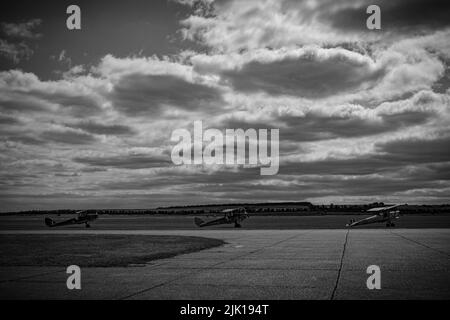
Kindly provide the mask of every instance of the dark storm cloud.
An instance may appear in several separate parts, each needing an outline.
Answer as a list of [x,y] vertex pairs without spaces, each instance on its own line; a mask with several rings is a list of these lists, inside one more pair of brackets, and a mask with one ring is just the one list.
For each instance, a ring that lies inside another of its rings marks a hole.
[[[13,127],[6,124],[2,124],[0,120],[1,127],[0,125],[0,139],[3,143],[7,141],[20,143],[26,145],[43,145],[47,142],[38,138],[37,135],[29,130],[22,130],[17,128],[23,128],[23,126],[18,127],[18,126]],[[21,122],[17,122],[16,124],[21,124]]]
[[56,199],[60,198],[69,199],[81,199],[85,196],[76,194],[68,193],[44,193],[42,194],[0,194],[0,199],[9,200],[15,200],[32,198],[45,199]]
[[107,168],[97,167],[86,167],[79,170],[82,172],[88,173],[99,172],[103,172],[107,171]]
[[[281,164],[279,170],[280,174],[289,175],[347,175],[351,176],[358,175],[368,175],[376,173],[404,173],[405,178],[410,179],[430,179],[437,179],[449,180],[448,167],[445,163],[450,162],[450,152],[448,146],[450,142],[450,138],[443,138],[435,140],[401,140],[377,145],[378,154],[361,156],[356,158],[342,159],[329,158],[312,162],[290,162]],[[406,166],[414,166],[406,170]]]
[[96,141],[95,137],[89,134],[80,132],[70,131],[54,131],[48,130],[40,134],[40,138],[48,142],[76,145],[81,145],[90,144]]
[[360,176],[355,178],[338,180],[332,177],[326,177],[316,180],[312,179],[308,183],[314,190],[336,190],[336,194],[343,196],[362,195],[390,195],[397,192],[402,192],[418,188],[436,188],[437,186],[435,182],[431,181],[422,181],[418,184],[414,179],[409,179],[405,177],[399,178],[391,178],[387,176]]
[[223,71],[222,76],[229,81],[235,90],[245,92],[255,92],[262,91],[272,95],[289,95],[310,98],[321,98],[353,90],[358,88],[365,83],[372,83],[381,78],[384,73],[384,70],[372,70],[366,62],[352,60],[344,55],[340,54],[336,54],[325,59],[320,60],[314,56],[306,55],[296,58],[287,58],[277,61],[267,63],[265,62],[253,61],[246,64],[239,70]]
[[250,128],[259,129],[280,129],[280,138],[282,142],[291,141],[301,142],[325,140],[339,138],[345,138],[360,137],[398,130],[410,126],[424,124],[434,115],[430,112],[412,111],[407,111],[397,114],[381,115],[379,121],[364,119],[349,115],[337,116],[309,113],[301,117],[295,116],[285,116],[277,117],[266,122],[249,122],[239,119],[229,119],[220,124],[220,128],[241,128],[245,130]]
[[8,116],[0,115],[0,124],[3,125],[13,125],[20,124],[20,121],[17,119],[13,117]]
[[404,166],[398,170],[398,176],[402,176],[407,177],[412,180],[420,182],[423,181],[429,181],[446,180],[450,181],[450,162],[441,162],[439,163],[429,163],[421,165]]
[[110,182],[100,183],[99,187],[106,190],[146,190],[159,189],[163,186],[167,186],[166,181],[161,185],[160,182],[143,179],[135,179],[133,180],[116,181]]
[[450,180],[449,169],[448,163],[450,163],[450,152],[448,146],[450,142],[450,138],[447,137],[434,140],[427,140],[405,139],[377,145],[378,154],[368,155],[346,159],[339,159],[331,158],[310,162],[289,162],[281,164],[279,172],[283,175],[345,175],[350,176],[361,175],[380,174],[400,175],[405,178],[404,182],[420,180],[422,181],[443,180]]
[[450,183],[437,183],[431,180],[419,180],[414,177],[403,176],[399,177],[386,175],[363,175],[352,177],[344,176],[340,177],[323,175],[309,176],[276,176],[274,183],[264,183],[264,179],[247,176],[243,179],[240,174],[245,174],[245,169],[235,173],[235,179],[229,179],[221,180],[222,172],[215,172],[198,180],[198,174],[192,182],[187,176],[184,180],[171,179],[169,174],[169,179],[139,179],[116,182],[111,185],[107,183],[100,185],[104,188],[112,190],[156,190],[166,186],[176,186],[178,193],[194,192],[195,196],[202,195],[210,198],[225,201],[240,199],[246,201],[250,199],[254,201],[259,200],[265,201],[269,200],[290,200],[299,198],[303,199],[312,197],[333,196],[391,196],[396,193],[408,191],[419,188],[428,188],[427,195],[432,196],[439,192],[439,188],[450,186]]
[[165,167],[170,166],[172,162],[169,156],[161,155],[153,155],[133,154],[128,155],[122,155],[106,157],[77,157],[73,159],[76,162],[92,166],[99,167],[108,167],[126,169],[140,169],[160,167]]
[[[279,183],[259,183],[259,181],[264,182],[264,179],[241,179],[231,180],[226,183],[216,183],[214,178],[208,183],[201,183],[195,182],[186,186],[189,190],[209,194],[214,194],[219,197],[224,194],[228,197],[243,199],[290,199],[298,197],[302,198],[328,196],[391,196],[396,193],[419,189],[428,189],[428,195],[433,196],[438,193],[440,188],[450,187],[449,174],[449,164],[417,166],[411,167],[403,172],[398,172],[404,167],[393,164],[383,163],[381,159],[373,161],[369,159],[362,159],[357,161],[353,160],[330,161],[326,166],[322,165],[320,169],[327,168],[330,174],[321,170],[312,175],[302,175],[294,176],[290,174],[274,177],[274,179],[281,179]],[[358,169],[364,160],[366,163],[366,172],[358,174],[351,170],[351,166],[357,164]],[[336,176],[337,171],[332,168],[339,164],[342,176]],[[384,171],[376,175],[372,174],[382,167]],[[162,180],[158,185],[166,185]],[[371,168],[374,164],[380,167]],[[318,165],[315,161],[312,165]],[[300,169],[299,174],[304,173]],[[299,167],[304,166],[303,162]],[[347,168],[342,172],[343,167]],[[145,189],[145,185],[140,185]]]
[[416,189],[429,189],[428,196],[434,196],[439,190],[450,186],[450,152],[448,148],[450,138],[444,137],[434,140],[405,139],[377,145],[378,154],[370,155],[347,159],[336,159],[330,158],[312,162],[285,163],[280,166],[279,174],[290,177],[297,177],[303,184],[291,186],[291,191],[297,188],[302,189],[306,188],[308,193],[314,190],[321,190],[322,194],[348,196],[366,195],[380,196],[384,195],[388,196],[398,192],[404,192]]
[[63,172],[59,173],[56,173],[52,176],[57,177],[77,177],[81,175],[80,173],[76,172]]
[[450,161],[450,137],[442,137],[431,140],[419,139],[410,139],[398,140],[383,144],[378,144],[378,151],[386,153],[385,158],[391,161],[410,163],[444,162]]
[[0,176],[0,183],[11,182],[19,182],[29,178],[38,178],[39,176],[35,174],[23,173],[24,172],[20,173],[1,173]]
[[124,77],[115,85],[110,97],[114,105],[117,109],[130,116],[137,116],[145,114],[160,114],[165,106],[172,106],[187,110],[194,110],[201,109],[205,112],[223,102],[220,90],[200,84],[191,83],[179,77],[171,75],[152,75],[132,74]]
[[34,99],[30,97],[17,94],[17,95],[13,94],[8,98],[4,98],[0,97],[0,110],[8,112],[41,112],[48,111],[48,106],[43,100]]
[[344,5],[336,10],[324,10],[319,16],[324,23],[331,23],[334,27],[345,30],[367,31],[366,24],[367,17],[370,16],[366,12],[366,8],[371,4],[375,4],[379,6],[381,10],[381,14],[382,30],[387,30],[391,31],[398,30],[402,32],[415,32],[429,29],[433,30],[443,28],[450,26],[450,2],[446,0],[382,0],[374,2],[366,0],[360,2],[360,5],[355,5],[354,1],[347,3],[350,5]]
[[213,125],[204,125],[204,130],[211,128],[215,128],[220,130],[224,133],[227,128],[240,129],[246,130],[249,129],[253,129],[257,130],[262,129],[276,129],[280,126],[273,124],[277,119],[272,119],[265,121],[260,120],[258,121],[246,121],[246,119],[239,118],[239,119],[232,117]]
[[0,110],[8,112],[37,112],[54,111],[56,105],[62,112],[79,117],[83,117],[101,112],[100,97],[91,92],[81,93],[79,88],[72,84],[67,85],[67,87],[60,86],[58,82],[49,83],[41,82],[38,78],[33,75],[25,74],[20,71],[16,71],[5,72],[1,74],[2,86],[0,89]]
[[21,135],[17,134],[13,136],[6,137],[6,141],[7,140],[20,143],[26,145],[42,145],[46,143],[46,142],[42,140],[32,136],[28,134],[25,134]]
[[133,129],[127,126],[123,125],[114,124],[110,125],[98,123],[91,121],[84,121],[80,122],[71,124],[66,124],[66,126],[72,128],[77,129],[81,129],[87,132],[92,134],[107,135],[132,135],[135,133]]
[[[209,193],[221,193],[225,192],[236,195],[240,193],[251,195],[261,193],[268,194],[272,192],[280,194],[285,192],[291,196],[296,193],[302,198],[323,195],[324,191],[328,195],[350,196],[367,195],[389,195],[395,192],[400,192],[412,189],[417,188],[417,182],[400,179],[398,180],[381,177],[377,178],[365,177],[343,180],[339,180],[331,177],[327,179],[309,179],[309,181],[304,181],[300,184],[293,184],[276,186],[260,184],[252,184],[250,192],[247,184],[231,184],[223,186],[216,184],[206,185],[208,186],[197,185],[193,186],[193,190]],[[436,187],[432,182],[421,183],[421,188],[430,187]]]
[[71,114],[78,117],[83,117],[89,115],[97,114],[101,112],[101,108],[98,100],[93,96],[86,94],[80,94],[73,92],[47,92],[40,90],[33,90],[28,94],[38,99],[45,101],[48,103],[56,104],[60,106],[62,110],[67,111]]
[[311,174],[324,175],[366,175],[383,171],[392,170],[398,168],[399,165],[377,156],[367,157],[369,156],[363,156],[358,158],[342,159],[329,158],[324,160],[319,160],[312,162],[289,162],[280,165],[279,173],[283,175],[307,175]]
[[286,117],[280,118],[287,127],[280,130],[280,135],[282,139],[297,141],[313,141],[340,138],[345,138],[360,137],[394,131],[410,126],[424,124],[433,115],[428,112],[411,111],[402,113],[381,116],[381,121],[377,121],[346,116],[326,116],[322,115],[308,114],[303,117]]
[[195,185],[212,186],[218,185],[222,186],[225,190],[227,185],[242,182],[244,183],[252,181],[257,181],[263,179],[259,174],[259,168],[240,168],[237,170],[218,170],[213,172],[206,170],[197,170],[192,172],[174,171],[166,171],[158,172],[150,178],[140,177],[136,179],[121,180],[113,182],[103,183],[100,187],[111,190],[146,190],[152,188],[160,188],[164,186],[178,186],[176,187],[188,186],[194,188]]
[[8,172],[4,172],[0,173],[0,189],[3,192],[10,192],[13,190],[19,190],[24,187],[32,187],[34,188],[39,187],[39,181],[40,175],[27,173],[23,172],[16,172],[12,173]]

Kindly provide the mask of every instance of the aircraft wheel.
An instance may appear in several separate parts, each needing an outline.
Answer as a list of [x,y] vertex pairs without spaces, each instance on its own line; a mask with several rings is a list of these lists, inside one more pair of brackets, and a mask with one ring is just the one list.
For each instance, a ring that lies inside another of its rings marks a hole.
[[88,224],[86,224],[86,228],[90,228],[90,225]]
[[386,226],[388,229],[390,227],[390,223],[387,223]]
[[395,224],[393,223],[392,222],[391,227],[395,227]]
[[235,223],[235,228],[241,228],[241,224]]

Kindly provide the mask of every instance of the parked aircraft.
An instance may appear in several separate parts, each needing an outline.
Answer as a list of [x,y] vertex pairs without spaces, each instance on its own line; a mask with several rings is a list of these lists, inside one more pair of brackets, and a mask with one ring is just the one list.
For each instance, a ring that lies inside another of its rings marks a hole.
[[394,205],[392,206],[384,207],[380,207],[374,208],[367,210],[367,213],[375,213],[375,215],[356,221],[353,219],[349,220],[351,221],[345,226],[349,227],[353,227],[361,225],[376,223],[382,223],[386,222],[386,227],[396,227],[393,221],[399,218],[400,211],[398,209],[399,205]]
[[213,220],[205,222],[205,221],[197,217],[193,218],[195,223],[198,227],[205,227],[215,225],[225,224],[229,224],[234,223],[234,228],[240,228],[241,226],[240,222],[244,220],[249,217],[249,216],[245,208],[234,208],[232,209],[226,209],[221,212],[225,215],[218,219]]
[[77,217],[62,221],[58,222],[56,222],[52,219],[48,217],[45,218],[45,224],[49,227],[55,227],[68,225],[77,224],[85,224],[86,228],[89,228],[90,226],[89,222],[96,220],[98,218],[98,214],[96,213],[89,213],[86,211],[79,211],[76,213]]

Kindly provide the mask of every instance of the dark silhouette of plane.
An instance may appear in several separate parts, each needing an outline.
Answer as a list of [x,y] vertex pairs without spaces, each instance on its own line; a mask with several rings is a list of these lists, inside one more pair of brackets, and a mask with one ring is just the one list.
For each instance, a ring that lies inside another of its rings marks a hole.
[[55,227],[68,225],[77,224],[85,224],[86,228],[89,228],[90,226],[89,222],[96,220],[98,218],[98,214],[96,213],[89,213],[86,211],[78,211],[77,213],[77,217],[62,221],[58,222],[56,222],[52,219],[48,217],[45,218],[45,224],[49,227]]
[[206,222],[196,216],[194,219],[195,224],[199,227],[205,227],[215,225],[226,224],[230,224],[234,223],[234,228],[240,228],[241,226],[240,222],[241,222],[247,218],[250,218],[245,208],[236,208],[232,209],[226,209],[221,212],[225,215],[218,219],[212,220]]
[[353,219],[349,220],[351,221],[345,226],[349,227],[353,227],[361,225],[376,223],[382,223],[386,222],[386,227],[396,227],[393,221],[399,218],[400,211],[397,208],[401,205],[393,205],[393,206],[373,208],[366,211],[369,213],[376,213],[375,215],[356,221]]

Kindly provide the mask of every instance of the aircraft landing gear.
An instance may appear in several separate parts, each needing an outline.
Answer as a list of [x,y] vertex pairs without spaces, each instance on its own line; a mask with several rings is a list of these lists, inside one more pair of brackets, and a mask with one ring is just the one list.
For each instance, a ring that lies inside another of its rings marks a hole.
[[235,221],[234,227],[237,228],[241,228],[241,224],[240,224],[236,222]]
[[391,222],[387,222],[389,223],[386,223],[386,227],[389,227],[387,228],[391,227],[395,227],[395,224]]
[[86,228],[90,228],[90,225],[87,223],[85,224]]

